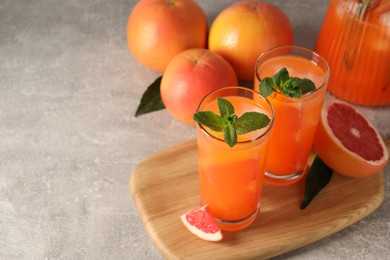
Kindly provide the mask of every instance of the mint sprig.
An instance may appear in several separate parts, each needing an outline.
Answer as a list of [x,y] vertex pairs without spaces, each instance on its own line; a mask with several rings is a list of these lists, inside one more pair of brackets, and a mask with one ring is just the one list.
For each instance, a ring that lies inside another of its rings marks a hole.
[[232,148],[237,142],[237,136],[265,127],[269,124],[270,118],[265,114],[253,111],[249,112],[246,112],[239,117],[234,113],[234,108],[232,104],[227,100],[223,98],[218,97],[217,100],[220,115],[215,114],[214,112],[208,111],[199,111],[194,114],[193,119],[197,122],[209,128],[214,131],[224,133],[224,139],[227,144]]
[[263,96],[267,97],[274,92],[279,92],[286,96],[293,98],[298,98],[302,95],[316,89],[315,84],[311,80],[306,78],[290,77],[288,70],[284,67],[272,77],[267,77],[263,79],[260,83],[260,92]]

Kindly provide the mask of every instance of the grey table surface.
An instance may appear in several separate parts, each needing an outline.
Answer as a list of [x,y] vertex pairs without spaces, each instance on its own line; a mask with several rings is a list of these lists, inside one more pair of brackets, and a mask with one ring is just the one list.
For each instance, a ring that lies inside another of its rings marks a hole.
[[[194,129],[175,120],[164,110],[136,118],[134,114],[140,99],[147,86],[160,74],[146,69],[137,63],[127,48],[126,37],[126,27],[128,16],[135,4],[136,0],[0,0],[0,233],[0,259],[163,259],[149,237],[142,223],[129,191],[129,180],[131,173],[140,161],[156,152],[195,137]],[[281,256],[276,259],[390,259],[390,193],[388,188],[390,184],[389,165],[385,169],[385,199],[380,208],[363,220],[340,232],[307,246]],[[272,2],[281,8],[289,17],[293,25],[296,44],[313,49],[329,1],[319,0],[276,0]],[[390,137],[390,119],[388,107],[378,108],[359,108],[378,128],[384,137]],[[228,0],[198,0],[211,22],[221,10],[236,1]]]

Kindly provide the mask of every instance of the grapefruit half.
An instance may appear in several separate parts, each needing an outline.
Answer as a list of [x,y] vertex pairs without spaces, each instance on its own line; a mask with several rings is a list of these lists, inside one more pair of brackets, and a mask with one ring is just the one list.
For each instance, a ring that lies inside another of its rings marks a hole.
[[209,241],[218,241],[223,238],[222,233],[220,228],[211,214],[207,206],[208,205],[203,206],[203,207],[189,211],[181,216],[181,219],[183,223],[187,228],[190,232],[202,239]]
[[314,146],[319,157],[331,168],[339,174],[351,177],[362,177],[371,175],[379,171],[384,168],[388,160],[388,152],[383,140],[373,125],[360,113],[350,105],[344,102],[336,100],[330,100],[324,103],[314,143]]

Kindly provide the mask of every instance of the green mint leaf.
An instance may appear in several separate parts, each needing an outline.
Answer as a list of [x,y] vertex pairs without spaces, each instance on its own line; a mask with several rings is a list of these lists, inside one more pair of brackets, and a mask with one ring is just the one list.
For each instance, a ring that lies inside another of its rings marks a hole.
[[281,86],[289,79],[289,75],[288,71],[285,67],[281,69],[280,68],[279,72],[278,72],[272,77],[273,81],[276,86]]
[[144,93],[142,97],[139,105],[136,111],[135,116],[137,117],[143,114],[149,113],[155,111],[161,110],[165,108],[161,98],[160,89],[161,80],[162,76],[160,76],[150,85],[148,87]]
[[281,90],[284,95],[295,98],[299,97],[304,94],[314,90],[316,89],[315,84],[310,80],[306,78],[302,79],[297,77],[291,77],[282,85]]
[[276,86],[272,78],[267,77],[262,80],[261,79],[260,86],[260,94],[264,96],[264,97],[268,97],[270,95],[276,90]]
[[227,144],[231,147],[233,147],[237,142],[237,135],[236,130],[233,124],[227,124],[224,129],[224,139]]
[[316,89],[315,84],[311,80],[306,78],[302,79],[297,77],[290,77],[287,69],[284,67],[278,71],[272,78],[267,77],[262,80],[260,84],[260,93],[265,97],[269,96],[272,92],[277,91],[281,92],[284,95],[293,98],[298,98],[302,95],[306,93],[310,92]]
[[316,89],[316,87],[313,81],[309,80],[311,79],[303,78],[305,79],[302,79],[300,83],[300,87],[302,91],[302,94],[304,94],[312,91]]
[[317,194],[329,183],[331,179],[333,174],[333,170],[326,165],[317,154],[314,160],[307,175],[305,182],[305,186],[304,195],[300,208],[302,209],[306,208]]
[[229,116],[225,116],[223,119],[224,123],[225,126],[229,125],[233,125],[234,126],[236,121],[238,117],[234,114],[233,114]]
[[214,131],[221,132],[223,131],[225,127],[223,118],[220,116],[210,111],[199,111],[194,114],[193,119],[200,124],[201,124],[209,128]]
[[217,97],[218,106],[220,113],[221,117],[225,117],[234,114],[234,108],[232,104],[227,100],[223,98]]
[[293,98],[297,98],[301,96],[302,94],[302,90],[300,89],[300,85],[299,83],[300,79],[295,77],[291,78],[290,78],[282,85],[280,87],[281,92],[286,96]]
[[270,118],[266,115],[261,113],[252,111],[253,112],[247,112],[242,115],[237,119],[235,123],[236,131],[238,135],[244,134],[267,126],[270,122]]
[[257,112],[252,111],[244,113],[239,119],[234,113],[234,108],[232,104],[227,100],[222,98],[218,98],[218,105],[221,115],[218,115],[213,112],[209,111],[199,111],[194,114],[193,119],[197,122],[209,128],[214,131],[223,132],[225,142],[232,148],[237,142],[237,134],[244,134],[255,130],[260,129],[268,125],[270,121],[269,117],[267,115]]

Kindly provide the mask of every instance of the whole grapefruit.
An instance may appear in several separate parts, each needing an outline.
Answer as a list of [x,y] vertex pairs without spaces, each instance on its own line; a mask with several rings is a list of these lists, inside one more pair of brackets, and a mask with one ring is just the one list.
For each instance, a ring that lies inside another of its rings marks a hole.
[[213,22],[210,29],[208,42],[209,49],[223,56],[234,68],[239,79],[246,80],[254,80],[254,70],[255,62],[262,52],[274,47],[284,45],[291,45],[293,42],[293,35],[291,23],[286,15],[277,7],[273,4],[259,1],[241,1],[228,7],[219,14]]
[[388,152],[384,142],[377,130],[363,115],[350,105],[344,102],[335,100],[325,102],[321,115],[320,122],[317,129],[314,145],[317,153],[322,160],[332,169],[339,174],[352,177],[360,177],[372,175],[384,168],[388,160]]
[[140,63],[149,68],[156,71],[162,72],[174,56],[184,50],[192,48],[204,48],[207,43],[208,24],[206,15],[198,4],[192,0],[142,0],[137,3],[130,14],[127,26],[127,36],[128,46],[135,59]]
[[197,107],[204,96],[215,89],[228,86],[235,86],[238,84],[236,75],[231,65],[221,56],[206,49],[201,49],[197,48],[184,51],[174,57],[167,67],[163,74],[160,87],[161,97],[164,104],[169,113],[177,119],[189,125],[194,125],[193,115],[196,111]]

